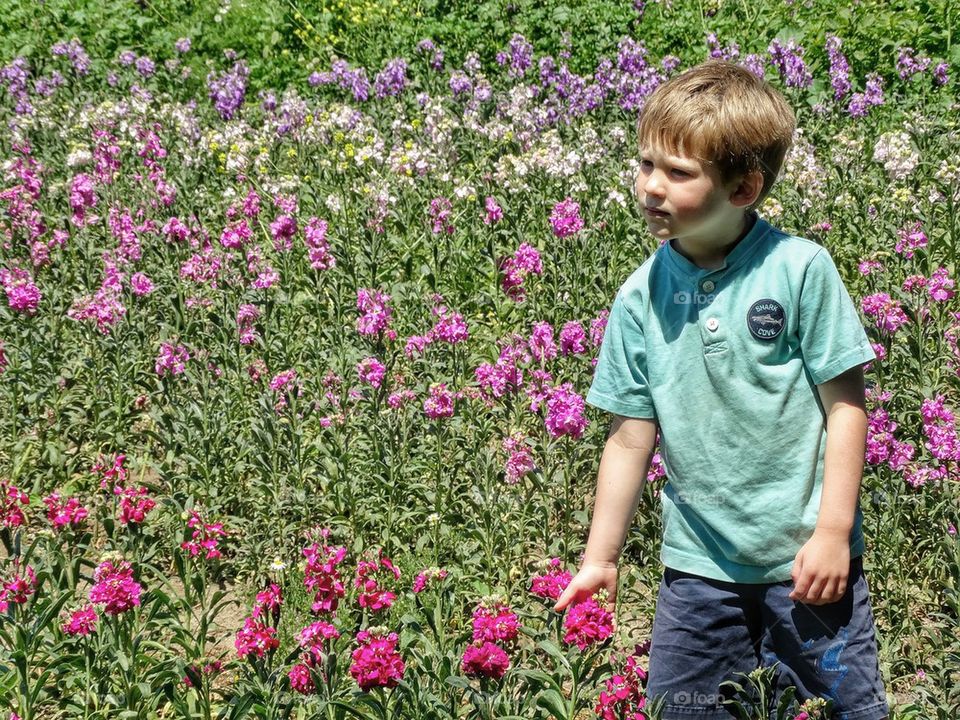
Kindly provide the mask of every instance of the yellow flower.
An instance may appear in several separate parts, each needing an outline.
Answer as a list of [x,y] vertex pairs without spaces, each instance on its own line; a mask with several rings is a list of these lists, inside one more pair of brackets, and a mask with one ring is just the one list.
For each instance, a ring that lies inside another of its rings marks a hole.
[[419,128],[421,124],[421,122],[419,118],[414,118],[411,122],[411,127],[415,129]]
[[409,159],[408,155],[404,154],[403,154],[400,159],[402,163],[406,163],[410,160]]
[[352,158],[355,154],[354,146],[350,143],[345,145],[344,152],[348,158]]
[[467,196],[468,201],[473,202],[477,200],[477,196],[476,195],[471,193],[468,197]]
[[406,140],[404,144],[405,149],[409,151],[413,149],[413,142],[409,140]]
[[215,141],[211,141],[209,144],[209,148],[211,151],[215,151],[219,148],[219,144]]
[[334,140],[336,143],[340,143],[344,141],[345,137],[345,136],[343,132],[338,130],[334,134]]
[[305,123],[308,125],[312,124],[313,120],[313,115],[311,114],[307,114],[305,118]]

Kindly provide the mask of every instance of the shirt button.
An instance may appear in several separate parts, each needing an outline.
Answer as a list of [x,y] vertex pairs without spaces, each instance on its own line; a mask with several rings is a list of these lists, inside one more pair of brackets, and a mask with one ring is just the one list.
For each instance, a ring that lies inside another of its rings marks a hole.
[[717,318],[712,317],[707,320],[706,325],[707,329],[712,332],[717,330],[719,326],[719,322]]
[[710,293],[714,290],[715,286],[715,282],[707,280],[702,283],[702,290],[706,293]]

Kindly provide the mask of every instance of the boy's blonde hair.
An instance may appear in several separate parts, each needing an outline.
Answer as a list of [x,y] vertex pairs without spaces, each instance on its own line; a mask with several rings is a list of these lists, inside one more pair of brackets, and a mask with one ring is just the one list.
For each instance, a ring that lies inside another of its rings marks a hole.
[[641,145],[653,145],[666,152],[694,157],[717,168],[723,181],[728,182],[757,169],[763,174],[763,187],[753,206],[759,205],[769,192],[778,174],[791,143],[796,123],[793,111],[783,96],[768,83],[744,68],[724,60],[710,60],[688,70],[659,86],[647,100],[638,122],[638,140]]

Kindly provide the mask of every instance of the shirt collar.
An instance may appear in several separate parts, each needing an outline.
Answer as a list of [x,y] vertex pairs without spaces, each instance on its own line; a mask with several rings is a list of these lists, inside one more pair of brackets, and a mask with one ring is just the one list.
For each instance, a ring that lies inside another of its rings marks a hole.
[[770,227],[768,222],[751,210],[756,217],[754,224],[750,230],[724,259],[723,264],[717,268],[708,269],[699,267],[674,249],[671,241],[667,241],[661,246],[672,266],[683,275],[693,277],[728,271],[733,269],[742,263],[758,246],[766,236]]

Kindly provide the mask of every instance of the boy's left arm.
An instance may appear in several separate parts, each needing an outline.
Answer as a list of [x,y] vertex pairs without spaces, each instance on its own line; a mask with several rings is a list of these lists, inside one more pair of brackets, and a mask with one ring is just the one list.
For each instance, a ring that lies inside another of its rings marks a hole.
[[811,605],[822,605],[838,601],[846,590],[850,560],[850,535],[853,528],[863,469],[867,428],[863,368],[859,365],[817,386],[826,417],[827,435],[822,493],[815,532],[796,555],[792,572],[794,588],[789,597]]

